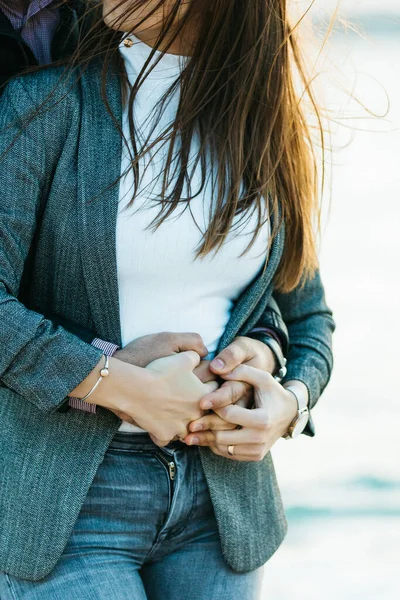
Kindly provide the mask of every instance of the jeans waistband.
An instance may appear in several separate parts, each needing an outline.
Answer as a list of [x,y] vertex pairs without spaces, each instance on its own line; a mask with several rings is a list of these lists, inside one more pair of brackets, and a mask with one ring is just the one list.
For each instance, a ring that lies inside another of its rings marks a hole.
[[111,441],[110,448],[119,448],[125,450],[157,451],[164,450],[172,452],[176,450],[188,450],[186,451],[194,450],[194,447],[191,447],[179,441],[173,441],[165,447],[161,449],[154,443],[148,433],[120,432],[118,431]]

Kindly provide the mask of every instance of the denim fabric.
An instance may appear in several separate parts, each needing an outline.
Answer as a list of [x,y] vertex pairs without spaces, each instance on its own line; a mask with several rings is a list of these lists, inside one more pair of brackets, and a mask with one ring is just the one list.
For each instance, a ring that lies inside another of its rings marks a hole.
[[253,600],[257,598],[261,575],[260,569],[244,574],[235,573],[226,564],[222,556],[216,522],[197,447],[190,448],[177,441],[162,450],[155,446],[147,434],[116,433],[96,475],[71,536],[59,562],[50,575],[38,582],[22,580],[6,574],[0,573],[0,600],[146,600],[175,600],[182,596],[189,600]]

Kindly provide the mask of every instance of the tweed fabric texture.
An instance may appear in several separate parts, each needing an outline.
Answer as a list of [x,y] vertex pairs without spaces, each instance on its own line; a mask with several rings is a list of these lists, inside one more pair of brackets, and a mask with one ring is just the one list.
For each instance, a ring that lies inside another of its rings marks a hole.
[[[0,383],[0,569],[20,578],[39,580],[51,571],[62,553],[92,481],[107,448],[122,421],[102,408],[94,415],[78,411],[59,412],[67,394],[95,367],[102,352],[42,316],[56,313],[116,344],[121,344],[116,263],[115,230],[118,205],[118,187],[112,184],[119,178],[122,146],[119,134],[100,97],[98,64],[85,71],[77,85],[59,83],[61,70],[51,69],[13,81],[0,100],[0,185],[2,200],[0,207]],[[235,571],[251,571],[267,561],[285,536],[286,522],[270,454],[261,463],[236,463],[214,455],[206,449],[201,449],[201,459],[213,502],[225,560]],[[289,295],[276,296],[293,342],[288,354],[289,376],[307,383],[313,407],[328,381],[332,364],[331,337],[334,325],[318,273],[314,280]],[[218,349],[224,348],[238,333],[245,334],[254,326],[263,326],[263,313],[273,290],[273,277],[283,251],[284,231],[282,227],[271,249],[267,268],[255,278],[237,301]],[[119,79],[111,74],[107,86],[109,103],[117,121],[121,122],[121,99]],[[26,113],[42,102],[56,85],[57,92],[38,118],[26,122]],[[5,152],[12,143],[12,152]]]

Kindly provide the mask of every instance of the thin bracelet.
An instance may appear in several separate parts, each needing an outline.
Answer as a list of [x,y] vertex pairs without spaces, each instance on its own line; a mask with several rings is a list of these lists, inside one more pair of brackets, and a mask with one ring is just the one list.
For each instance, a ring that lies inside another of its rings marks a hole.
[[102,380],[104,378],[108,376],[109,374],[109,368],[108,370],[109,362],[109,357],[106,355],[104,355],[105,359],[105,364],[103,368],[101,369],[99,378],[95,384],[89,392],[84,397],[79,400],[84,401],[86,401],[96,389]]

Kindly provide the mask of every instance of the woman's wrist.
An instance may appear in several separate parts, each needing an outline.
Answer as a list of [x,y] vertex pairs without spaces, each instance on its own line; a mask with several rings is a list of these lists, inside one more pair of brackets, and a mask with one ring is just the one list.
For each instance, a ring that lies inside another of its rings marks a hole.
[[97,364],[85,379],[70,392],[69,396],[75,398],[80,399],[85,397],[95,385],[99,377],[100,372],[104,365],[104,356],[101,356]]
[[[134,418],[136,412],[143,400],[148,395],[151,388],[151,374],[146,369],[134,366],[112,357],[110,357],[108,367],[109,375],[101,380],[96,388],[87,399],[87,402],[101,406],[105,408],[125,412]],[[101,357],[100,361],[86,379],[73,390],[70,395],[79,398],[84,398],[93,388],[99,379],[101,370],[104,368],[104,357]]]

